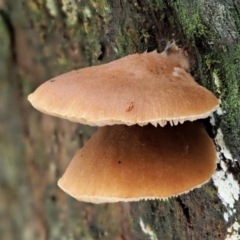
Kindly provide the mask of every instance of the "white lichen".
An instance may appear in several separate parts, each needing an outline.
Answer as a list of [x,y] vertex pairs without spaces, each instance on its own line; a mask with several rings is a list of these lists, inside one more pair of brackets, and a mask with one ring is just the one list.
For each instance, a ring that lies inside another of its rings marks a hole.
[[78,18],[77,13],[78,15],[77,10],[78,8],[76,2],[73,0],[62,0],[62,9],[65,13],[67,17],[67,20],[70,25],[73,25],[77,23]]
[[[240,187],[237,181],[234,177],[233,174],[228,171],[228,167],[224,160],[227,160],[233,163],[237,159],[233,159],[232,155],[226,145],[224,141],[224,137],[222,132],[220,128],[216,130],[218,131],[214,140],[219,149],[217,153],[218,157],[217,161],[222,169],[215,172],[212,178],[214,183],[218,191],[218,195],[226,209],[227,210],[223,213],[223,217],[226,222],[229,222],[230,218],[234,218],[234,214],[238,211],[235,209],[235,203],[239,200],[240,192]],[[236,220],[235,223],[228,228],[228,233],[225,240],[239,240],[240,236],[238,233],[239,228],[239,224]],[[217,89],[217,93],[221,94],[221,81],[218,76],[214,71],[213,73],[213,79]],[[224,111],[219,107],[216,113],[219,117],[227,112]],[[210,117],[210,122],[214,127],[216,122],[215,118],[213,113]]]
[[225,158],[230,160],[233,161],[233,158],[230,152],[226,146],[226,145],[223,138],[223,134],[220,128],[217,130],[217,134],[215,138],[215,141],[218,146],[220,146],[220,151],[224,156]]
[[220,88],[220,81],[218,76],[216,72],[213,72],[212,76],[215,84],[217,88],[217,92],[220,93],[221,93]]
[[140,221],[139,223],[143,232],[147,235],[148,235],[151,240],[158,240],[157,236],[156,235],[149,225],[145,225],[142,219],[140,217]]
[[240,227],[239,223],[236,220],[227,230],[228,233],[226,238],[224,239],[227,240],[238,240],[240,239],[240,235],[238,234]]
[[84,17],[87,18],[92,18],[92,13],[89,7],[85,6],[83,9]]
[[226,164],[221,158],[224,157],[224,159],[227,159],[231,161],[235,161],[234,160],[224,141],[223,136],[223,134],[220,128],[217,130],[217,134],[215,138],[215,142],[217,146],[218,146],[220,150],[218,152],[218,162],[220,163],[221,169],[220,171],[216,171],[212,178],[215,186],[217,187],[218,191],[218,195],[220,199],[221,199],[223,204],[226,208],[227,212],[224,213],[224,217],[225,221],[228,221],[230,215],[231,217],[235,211],[234,208],[235,202],[239,200],[240,188],[238,182],[234,178],[232,174],[228,172],[228,168]]
[[[222,156],[230,161],[234,161],[234,160],[230,152],[227,148],[223,139],[223,135],[221,129],[218,129],[217,134],[215,138],[216,143],[220,149],[218,153],[218,162],[220,163],[221,169],[220,171],[216,171],[212,178],[215,186],[216,186],[218,191],[218,195],[226,209],[227,210],[223,213],[223,217],[226,222],[228,222],[230,218],[233,218],[235,213],[237,212],[235,208],[235,204],[239,199],[240,192],[240,188],[238,183],[236,179],[234,177],[232,173],[228,172],[228,167],[226,163],[221,159]],[[228,228],[228,233],[225,239],[226,240],[238,240],[240,239],[240,235],[238,234],[239,224],[236,220],[235,222],[232,226]]]
[[[236,181],[231,173],[226,173],[226,170],[219,170],[221,171],[216,171],[214,175],[213,176],[213,181],[216,187],[217,185],[218,189],[218,195],[224,205],[228,211],[229,214],[232,215],[234,207],[235,202],[239,200],[239,194],[240,194],[238,182]],[[220,165],[226,164],[222,162],[221,163],[223,164]]]
[[49,13],[52,15],[50,16],[56,17],[58,13],[56,4],[54,0],[46,0],[46,6],[49,11]]
[[221,109],[223,108],[219,107],[216,112],[219,116],[225,114],[226,112]]

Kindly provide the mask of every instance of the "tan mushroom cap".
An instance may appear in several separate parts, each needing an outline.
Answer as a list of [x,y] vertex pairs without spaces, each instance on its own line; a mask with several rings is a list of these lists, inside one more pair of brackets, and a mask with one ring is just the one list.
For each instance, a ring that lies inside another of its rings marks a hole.
[[199,122],[187,123],[172,127],[168,125],[163,128],[150,125],[143,127],[135,125],[130,127],[123,125],[108,126],[100,128],[87,143],[74,157],[58,184],[62,189],[77,200],[95,203],[126,201],[137,201],[143,199],[163,199],[185,193],[209,181],[216,167],[216,151],[213,143]]
[[188,61],[185,52],[175,47],[164,51],[160,54],[155,51],[147,53],[129,55],[118,60],[113,61],[107,64],[85,68],[78,70],[69,72],[54,78],[41,85],[34,93],[29,95],[28,99],[35,108],[47,114],[90,125],[95,125],[99,126],[119,124],[133,125],[138,124],[142,126],[150,123],[156,126],[158,123],[163,127],[168,121],[172,126],[187,120],[192,121],[201,118],[207,118],[219,105],[219,101],[210,91],[196,83],[192,77],[188,72]]

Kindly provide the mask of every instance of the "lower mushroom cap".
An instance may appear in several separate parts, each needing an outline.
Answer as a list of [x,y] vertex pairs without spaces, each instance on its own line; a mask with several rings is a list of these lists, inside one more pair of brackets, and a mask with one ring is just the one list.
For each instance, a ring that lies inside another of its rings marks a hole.
[[181,125],[173,127],[167,126],[163,128],[148,125],[144,127],[134,125],[130,127],[123,125],[107,126],[99,129],[88,142],[75,156],[63,176],[58,183],[63,190],[78,200],[95,203],[126,201],[137,201],[143,199],[163,199],[185,193],[196,187],[199,187],[210,179],[216,167],[216,151],[213,143],[200,123],[196,122],[192,123],[188,122]]

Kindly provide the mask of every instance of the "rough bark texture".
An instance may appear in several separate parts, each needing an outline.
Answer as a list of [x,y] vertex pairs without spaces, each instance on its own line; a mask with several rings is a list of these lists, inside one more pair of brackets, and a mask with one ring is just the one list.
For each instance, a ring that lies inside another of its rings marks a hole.
[[[47,79],[73,69],[103,63],[131,53],[157,49],[161,52],[168,41],[174,39],[189,52],[192,73],[197,81],[211,90],[221,98],[223,115],[215,115],[215,126],[210,125],[209,119],[205,121],[209,134],[216,140],[217,132],[221,128],[226,144],[233,156],[226,155],[223,145],[216,141],[220,161],[217,171],[224,171],[224,176],[233,176],[239,190],[240,173],[240,73],[239,69],[240,59],[239,35],[240,31],[240,2],[236,0],[225,1],[221,0],[202,1],[180,0],[176,1],[156,0],[80,0],[0,0],[0,176],[0,240],[19,239],[107,239],[111,240],[124,239],[239,239],[240,205],[237,200],[238,196],[232,197],[231,188],[226,190],[234,200],[233,207],[222,203],[218,187],[211,181],[203,187],[183,196],[165,201],[145,201],[134,203],[122,203],[95,205],[78,202],[68,196],[57,187],[57,180],[61,176],[76,150],[88,140],[95,129],[87,126],[80,125],[41,114],[32,108],[26,99],[28,94]],[[228,212],[228,219],[223,217]]]

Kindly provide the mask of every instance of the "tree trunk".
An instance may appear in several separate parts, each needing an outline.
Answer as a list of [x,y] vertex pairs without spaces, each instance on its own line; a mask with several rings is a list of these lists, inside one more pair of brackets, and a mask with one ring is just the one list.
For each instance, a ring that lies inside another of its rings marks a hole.
[[[95,239],[117,240],[124,239],[240,239],[240,211],[239,194],[240,172],[240,67],[240,2],[236,0],[195,1],[187,0],[170,1],[164,0],[98,0],[0,0],[0,131],[1,135],[0,142],[1,163],[0,174],[0,214],[1,218],[0,231],[0,239],[84,239],[88,240]],[[215,142],[218,153],[218,167],[211,181],[202,187],[182,196],[164,201],[143,201],[131,203],[120,203],[96,205],[78,202],[67,195],[57,187],[57,181],[63,173],[77,149],[87,141],[96,129],[45,115],[33,109],[27,100],[27,95],[43,82],[50,78],[73,69],[104,63],[131,53],[155,50],[162,51],[169,40],[177,40],[177,44],[188,51],[191,64],[191,72],[197,81],[215,93],[222,101],[221,108],[214,116],[204,121],[208,132]]]

